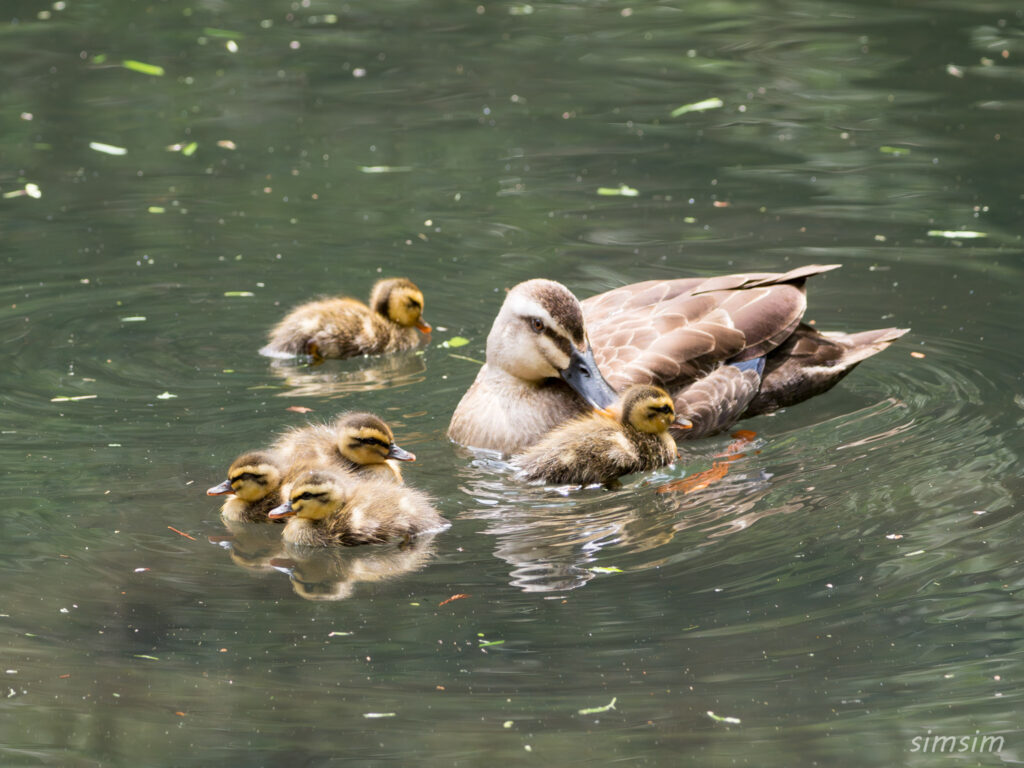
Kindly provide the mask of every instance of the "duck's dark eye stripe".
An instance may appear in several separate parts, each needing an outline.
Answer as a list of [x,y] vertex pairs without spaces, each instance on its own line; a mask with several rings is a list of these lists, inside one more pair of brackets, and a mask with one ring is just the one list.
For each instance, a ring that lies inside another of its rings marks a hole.
[[252,481],[262,485],[266,485],[266,480],[264,476],[249,472],[244,472],[229,480],[233,483],[240,480]]
[[365,437],[361,438],[356,438],[354,443],[350,447],[354,448],[361,444],[362,445],[372,445],[384,447],[390,447],[389,443],[374,437]]
[[567,356],[571,356],[572,352],[572,344],[568,339],[552,330],[544,327],[543,331],[545,336],[551,339],[558,348]]

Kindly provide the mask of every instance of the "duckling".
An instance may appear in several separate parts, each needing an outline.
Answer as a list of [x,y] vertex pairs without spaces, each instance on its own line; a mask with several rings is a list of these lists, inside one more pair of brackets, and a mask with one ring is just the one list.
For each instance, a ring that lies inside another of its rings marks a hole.
[[616,288],[580,302],[563,284],[538,278],[521,283],[509,291],[486,340],[486,362],[456,408],[447,435],[456,443],[511,454],[535,443],[551,429],[593,408],[606,408],[631,384],[656,384],[668,390],[678,411],[692,422],[686,438],[702,437],[726,429],[739,419],[787,406],[828,390],[862,360],[880,351],[907,331],[891,328],[857,334],[823,334],[800,322],[806,308],[805,282],[809,277],[835,269],[839,265],[809,265],[781,273],[756,273],[643,282]]
[[234,460],[228,470],[228,478],[221,483],[208,489],[206,494],[212,496],[233,494],[222,504],[221,513],[225,520],[236,522],[267,522],[267,512],[280,504],[279,490],[287,472],[287,464],[278,453],[267,451],[253,451],[244,453]]
[[270,331],[268,344],[259,351],[264,355],[278,357],[308,355],[317,361],[327,358],[346,358],[362,355],[377,355],[416,348],[420,340],[416,330],[428,335],[432,327],[423,319],[424,297],[418,287],[406,278],[387,278],[377,282],[370,293],[369,306],[353,298],[341,297],[319,299],[298,306],[289,313]]
[[622,475],[659,468],[673,462],[677,455],[676,443],[667,430],[675,421],[675,413],[671,397],[664,389],[650,385],[634,385],[626,390],[610,409],[578,417],[547,434],[541,441],[513,459],[520,468],[520,475],[528,480],[540,480],[557,484],[609,484]]
[[433,508],[430,497],[413,489],[375,480],[357,481],[343,474],[327,470],[311,470],[303,473],[283,491],[284,503],[267,513],[271,519],[290,517],[281,536],[286,543],[315,547],[380,543],[396,540],[405,543],[418,534],[443,530],[451,525]]
[[362,412],[348,412],[339,415],[332,423],[311,425],[292,429],[280,436],[273,446],[275,450],[295,461],[300,460],[309,464],[334,468],[357,475],[362,479],[378,478],[402,484],[404,480],[397,462],[414,462],[417,456],[396,444],[392,430],[383,420],[373,414]]

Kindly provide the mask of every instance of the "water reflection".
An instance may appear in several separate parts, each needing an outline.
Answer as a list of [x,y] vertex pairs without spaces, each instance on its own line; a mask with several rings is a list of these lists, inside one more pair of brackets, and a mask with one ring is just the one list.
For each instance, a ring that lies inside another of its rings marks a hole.
[[276,394],[280,397],[316,397],[329,399],[358,393],[409,386],[423,381],[426,371],[426,359],[422,352],[408,352],[379,357],[368,357],[342,361],[328,360],[316,365],[311,365],[298,360],[273,360],[270,365],[270,372],[287,387]]

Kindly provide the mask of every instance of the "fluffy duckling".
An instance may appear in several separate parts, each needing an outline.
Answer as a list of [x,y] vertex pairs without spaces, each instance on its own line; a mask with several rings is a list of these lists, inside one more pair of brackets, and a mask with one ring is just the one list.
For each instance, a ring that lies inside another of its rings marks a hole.
[[284,503],[267,513],[271,519],[290,517],[281,536],[284,542],[297,545],[318,547],[338,545],[354,545],[395,541],[408,542],[417,534],[442,530],[450,525],[432,506],[430,498],[416,490],[380,481],[355,481],[342,474],[326,470],[314,470],[303,473],[284,490]]
[[427,334],[432,328],[423,318],[424,298],[418,287],[406,278],[387,278],[377,282],[370,293],[369,306],[353,298],[339,297],[320,299],[300,305],[287,314],[270,332],[268,344],[260,350],[261,354],[279,357],[310,355],[314,360],[383,354],[416,348],[420,340],[417,331]]
[[415,455],[396,444],[392,430],[383,420],[373,414],[362,412],[348,412],[340,415],[332,423],[311,425],[293,429],[283,434],[274,444],[273,448],[294,461],[302,461],[310,465],[330,467],[354,474],[363,479],[376,478],[402,484],[403,478],[397,462],[416,461]]
[[550,483],[587,485],[597,483],[608,484],[623,475],[662,467],[674,461],[677,454],[676,443],[667,430],[671,425],[677,425],[672,399],[664,389],[650,385],[634,385],[626,390],[610,409],[582,416],[552,431],[533,447],[513,458],[513,463],[520,467],[520,475],[529,480],[542,480]]
[[242,454],[231,463],[226,481],[207,489],[207,496],[232,495],[222,504],[221,513],[225,520],[236,522],[267,522],[267,512],[280,504],[279,490],[288,472],[287,463],[278,453],[267,451],[255,451]]

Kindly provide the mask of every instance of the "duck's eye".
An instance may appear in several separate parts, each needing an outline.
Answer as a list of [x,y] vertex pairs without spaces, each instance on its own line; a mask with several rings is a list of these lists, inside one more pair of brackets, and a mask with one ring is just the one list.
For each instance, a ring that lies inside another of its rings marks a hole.
[[534,317],[529,320],[531,329],[538,334],[544,330],[545,326],[544,322],[540,318]]

